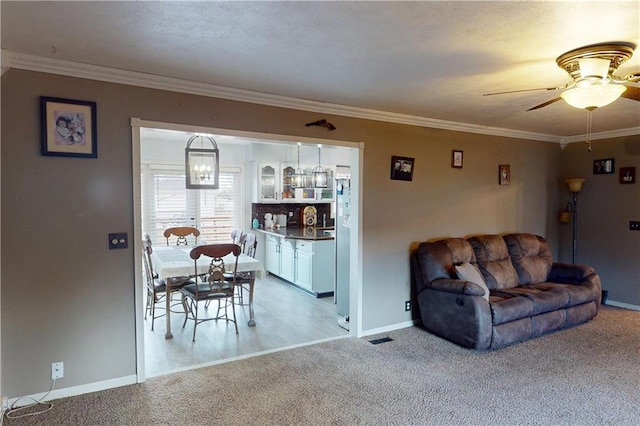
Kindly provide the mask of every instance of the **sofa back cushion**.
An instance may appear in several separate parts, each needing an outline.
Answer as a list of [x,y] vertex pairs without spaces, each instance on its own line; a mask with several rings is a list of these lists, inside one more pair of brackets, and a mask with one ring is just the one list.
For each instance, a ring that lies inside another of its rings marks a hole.
[[509,256],[506,243],[503,238],[498,235],[482,235],[469,238],[468,240],[472,247],[479,267],[485,280],[486,284],[489,289],[499,289],[516,287],[519,283],[518,276]]
[[518,275],[520,284],[532,284],[546,282],[550,272],[553,263],[551,251],[547,242],[544,238],[532,234],[522,233],[517,234],[510,234],[503,237],[507,245],[508,251],[516,271]]
[[440,240],[443,244],[447,246],[451,254],[451,260],[455,266],[465,262],[473,264],[476,263],[476,257],[472,247],[468,241],[463,238],[450,238],[446,239]]
[[417,272],[422,275],[419,277],[423,282],[419,283],[423,287],[428,287],[433,280],[440,279],[444,279],[457,278],[455,265],[465,262],[475,264],[476,261],[474,252],[469,243],[464,238],[450,238],[432,242],[425,242],[420,244],[415,256],[419,269]]

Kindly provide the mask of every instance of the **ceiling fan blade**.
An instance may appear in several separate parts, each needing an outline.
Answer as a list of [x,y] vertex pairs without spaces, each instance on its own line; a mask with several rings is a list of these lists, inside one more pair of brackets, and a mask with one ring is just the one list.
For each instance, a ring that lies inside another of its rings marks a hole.
[[501,95],[504,94],[518,93],[536,91],[543,91],[541,90],[549,91],[553,91],[558,90],[565,87],[555,87],[551,88],[542,88],[524,89],[509,91],[498,92],[492,93],[483,94],[483,96]]
[[640,101],[640,87],[631,86],[629,85],[625,85],[627,89],[626,90],[626,91],[621,94],[621,97],[623,97],[634,100],[639,101]]
[[561,96],[548,101],[533,107],[527,110],[528,111],[530,111],[538,109],[549,105],[558,101],[562,100]]

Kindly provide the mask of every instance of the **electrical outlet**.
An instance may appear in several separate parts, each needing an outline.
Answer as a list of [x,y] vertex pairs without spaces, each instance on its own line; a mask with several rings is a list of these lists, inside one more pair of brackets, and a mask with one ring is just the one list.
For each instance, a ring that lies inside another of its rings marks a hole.
[[64,374],[64,369],[63,362],[55,362],[51,364],[51,379],[53,380],[63,378]]
[[405,311],[410,311],[411,309],[411,301],[405,301]]
[[630,221],[629,224],[629,229],[632,230],[640,230],[640,221]]

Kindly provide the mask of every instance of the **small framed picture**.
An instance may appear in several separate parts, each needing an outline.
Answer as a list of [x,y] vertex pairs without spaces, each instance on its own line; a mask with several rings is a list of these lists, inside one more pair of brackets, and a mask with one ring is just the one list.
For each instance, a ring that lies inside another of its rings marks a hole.
[[499,185],[509,185],[511,176],[510,175],[510,165],[502,164],[503,165],[499,165]]
[[451,163],[451,167],[454,168],[462,168],[463,166],[463,151],[459,150],[452,150]]
[[412,181],[414,167],[414,163],[415,159],[406,157],[392,156],[391,163],[391,179],[398,180]]
[[619,171],[619,180],[620,184],[634,184],[636,181],[636,168],[634,167],[621,167]]
[[45,97],[41,97],[41,143],[42,155],[49,156],[56,156],[97,158],[96,109],[96,103],[94,102]]
[[593,165],[593,174],[610,174],[614,173],[614,158],[609,158],[611,159],[606,159],[594,160]]

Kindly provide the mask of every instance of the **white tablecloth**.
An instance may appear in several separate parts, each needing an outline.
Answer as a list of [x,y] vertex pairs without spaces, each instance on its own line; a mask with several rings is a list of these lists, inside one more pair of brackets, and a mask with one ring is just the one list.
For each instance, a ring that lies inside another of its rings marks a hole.
[[[161,279],[172,277],[185,276],[194,274],[194,260],[188,255],[194,247],[184,246],[154,246],[152,254],[153,267],[155,271]],[[249,272],[254,271],[257,278],[265,278],[266,272],[261,262],[242,253],[238,258],[237,272]],[[208,272],[209,262],[206,257],[198,260],[198,273],[201,274]],[[236,258],[231,254],[224,257],[225,266],[232,266]]]

